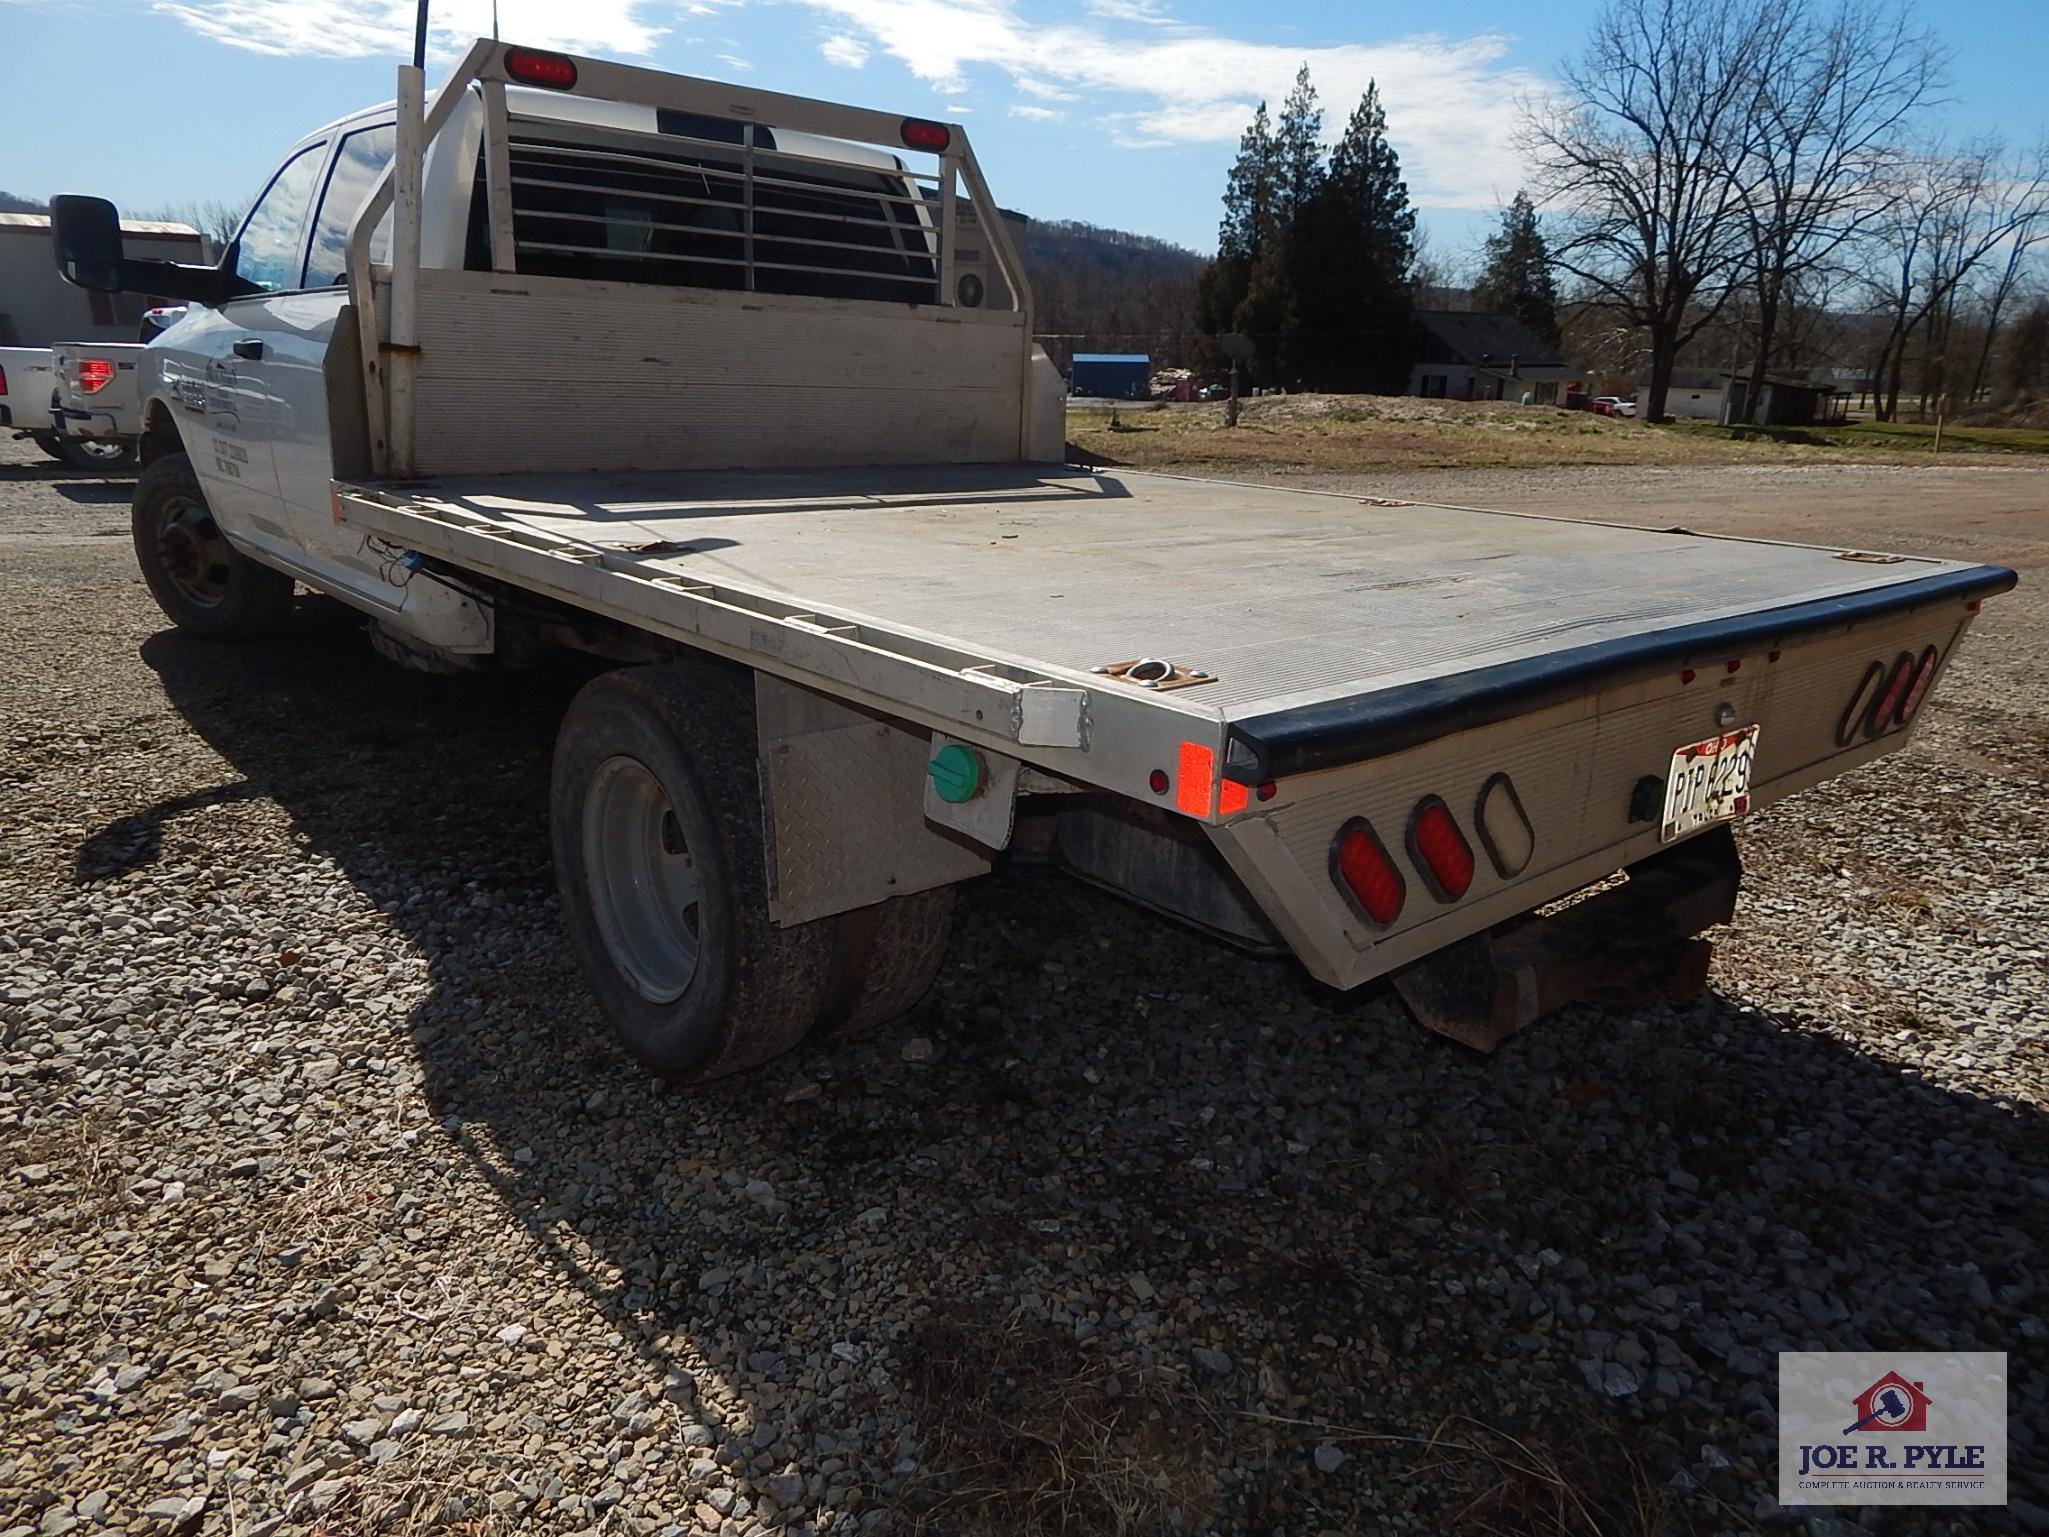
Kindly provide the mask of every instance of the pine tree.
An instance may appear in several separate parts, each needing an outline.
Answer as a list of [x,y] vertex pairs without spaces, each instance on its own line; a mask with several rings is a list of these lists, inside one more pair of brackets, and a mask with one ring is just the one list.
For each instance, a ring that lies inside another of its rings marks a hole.
[[1503,210],[1501,226],[1486,242],[1484,270],[1472,293],[1477,309],[1510,314],[1546,343],[1556,348],[1560,338],[1557,314],[1557,296],[1547,244],[1538,223],[1535,208],[1525,192],[1519,191],[1510,205]]
[[1309,206],[1326,178],[1322,147],[1323,115],[1306,63],[1299,69],[1294,86],[1283,107],[1275,135],[1277,178],[1277,223],[1284,229],[1291,226]]
[[1266,103],[1261,101],[1252,122],[1241,137],[1238,154],[1229,173],[1224,199],[1224,215],[1219,234],[1219,252],[1257,261],[1276,232],[1281,174],[1280,148],[1271,128]]
[[1414,252],[1415,218],[1397,154],[1386,139],[1386,119],[1375,83],[1370,83],[1333,153],[1329,171],[1304,221],[1306,260],[1298,301],[1314,335],[1313,379],[1319,388],[1395,393],[1405,389],[1415,349],[1413,310],[1408,275]]

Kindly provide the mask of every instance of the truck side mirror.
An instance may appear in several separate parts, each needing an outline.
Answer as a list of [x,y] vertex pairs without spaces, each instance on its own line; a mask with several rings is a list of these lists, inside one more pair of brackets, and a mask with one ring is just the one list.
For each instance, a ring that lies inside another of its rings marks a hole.
[[52,200],[51,219],[57,266],[66,280],[77,286],[97,291],[118,292],[123,288],[124,250],[116,206],[106,199],[82,195],[59,195]]

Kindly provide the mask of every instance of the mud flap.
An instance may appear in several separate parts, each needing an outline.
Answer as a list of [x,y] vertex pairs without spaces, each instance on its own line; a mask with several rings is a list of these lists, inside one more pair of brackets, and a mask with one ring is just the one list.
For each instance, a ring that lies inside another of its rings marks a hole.
[[1461,941],[1391,973],[1388,980],[1419,1021],[1433,1031],[1490,1053],[1515,1031],[1569,1002],[1586,1000],[1624,1007],[1640,1006],[1661,995],[1684,1000],[1704,988],[1713,945],[1696,937],[1703,929],[1731,920],[1741,876],[1740,855],[1726,825],[1630,866],[1627,880],[1548,915],[1519,919]]

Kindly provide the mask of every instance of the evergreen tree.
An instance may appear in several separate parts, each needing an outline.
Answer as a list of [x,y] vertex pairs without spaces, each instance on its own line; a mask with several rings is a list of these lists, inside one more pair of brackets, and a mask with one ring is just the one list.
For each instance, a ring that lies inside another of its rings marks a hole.
[[[1277,237],[1277,201],[1280,176],[1279,148],[1270,124],[1266,105],[1262,100],[1252,122],[1241,137],[1238,153],[1228,175],[1216,259],[1199,280],[1196,298],[1196,324],[1201,333],[1211,338],[1243,328],[1246,302],[1264,258],[1268,257]],[[1208,366],[1216,366],[1220,353],[1207,357]]]
[[1323,115],[1306,63],[1299,69],[1294,86],[1283,107],[1275,136],[1277,224],[1283,229],[1291,227],[1313,201],[1325,178],[1322,143]]
[[1556,348],[1560,338],[1557,316],[1557,298],[1548,247],[1538,223],[1535,208],[1525,192],[1519,191],[1510,205],[1503,210],[1501,226],[1486,242],[1484,271],[1472,291],[1476,309],[1510,314],[1546,343]]
[[1386,138],[1386,118],[1375,83],[1370,83],[1333,153],[1329,171],[1304,219],[1305,262],[1297,301],[1314,331],[1312,376],[1317,388],[1395,393],[1405,389],[1415,350],[1413,311],[1408,275],[1414,253],[1415,219],[1396,153]]

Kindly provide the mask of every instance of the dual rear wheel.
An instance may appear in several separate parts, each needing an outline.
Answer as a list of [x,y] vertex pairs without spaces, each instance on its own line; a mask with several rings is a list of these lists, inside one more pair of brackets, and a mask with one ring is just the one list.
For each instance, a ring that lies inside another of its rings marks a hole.
[[943,959],[953,911],[951,889],[915,894],[842,915],[779,928],[769,917],[751,673],[705,661],[616,671],[595,679],[574,699],[558,734],[551,793],[553,852],[569,936],[594,997],[632,1056],[663,1076],[696,1080],[721,1077],[781,1055],[814,1033],[858,1031],[900,1016],[928,992]]

